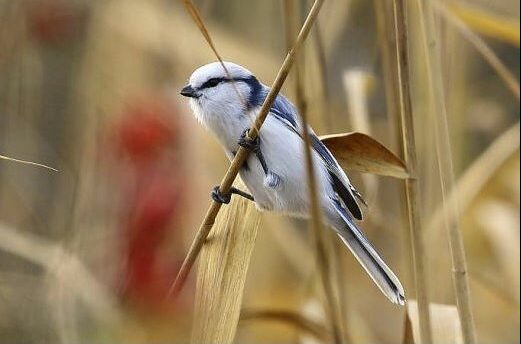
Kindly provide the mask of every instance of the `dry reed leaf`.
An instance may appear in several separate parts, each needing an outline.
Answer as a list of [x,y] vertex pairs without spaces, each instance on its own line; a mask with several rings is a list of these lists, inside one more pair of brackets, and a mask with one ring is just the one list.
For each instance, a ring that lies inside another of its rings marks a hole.
[[24,232],[0,223],[0,250],[14,255],[43,268],[51,275],[58,279],[56,282],[77,296],[84,304],[94,317],[102,322],[116,324],[120,322],[123,317],[116,305],[116,301],[111,293],[98,281],[81,261],[75,256],[65,250],[62,246],[30,233]]
[[464,2],[460,2],[453,4],[449,7],[453,13],[461,19],[468,27],[477,32],[486,36],[500,40],[514,45],[519,47],[520,43],[520,28],[519,19],[511,18],[498,15]]
[[[435,304],[431,303],[429,308],[431,316],[432,331],[433,339],[433,344],[445,344],[449,343],[458,344],[463,344],[463,340],[457,308],[453,305]],[[408,300],[407,312],[412,328],[414,343],[418,343],[419,333],[418,310],[416,300]],[[406,343],[410,343],[410,338],[408,338]]]
[[0,155],[0,159],[9,161],[21,164],[29,165],[44,168],[53,171],[58,172],[58,170],[49,166],[42,164],[34,162],[17,159],[2,155]]
[[[253,250],[260,221],[260,214],[255,208],[253,202],[233,195],[232,202],[219,213],[214,227],[201,251],[197,276],[197,284],[195,300],[195,321],[192,336],[192,343],[232,343],[235,335],[240,313],[243,293],[248,267]],[[242,182],[238,187],[244,189]]]
[[[503,133],[491,143],[487,149],[472,163],[458,180],[451,192],[447,202],[447,206],[440,205],[434,212],[426,227],[428,232],[436,230],[443,225],[445,213],[452,207],[457,204],[461,212],[464,213],[476,199],[480,191],[486,186],[508,159],[514,155],[519,154],[520,142],[519,129],[520,131],[520,122],[517,122]],[[451,217],[449,222],[453,223],[457,220]]]
[[[437,10],[447,21],[451,25],[455,27],[464,38],[468,40],[483,57],[487,63],[491,66],[498,75],[516,98],[519,103],[521,96],[521,94],[519,82],[514,74],[508,68],[491,47],[464,22],[458,17],[450,11],[441,3],[436,1],[432,3],[433,8]],[[426,59],[430,60],[430,56]]]
[[406,167],[403,161],[379,142],[365,134],[355,132],[329,135],[319,137],[322,141],[335,157],[343,168],[354,171],[370,173],[404,179],[409,177]]
[[295,327],[299,329],[300,331],[309,335],[320,342],[331,342],[331,336],[326,327],[323,326],[321,322],[315,320],[293,311],[279,310],[246,310],[242,312],[241,321],[254,320],[261,320],[282,322]]

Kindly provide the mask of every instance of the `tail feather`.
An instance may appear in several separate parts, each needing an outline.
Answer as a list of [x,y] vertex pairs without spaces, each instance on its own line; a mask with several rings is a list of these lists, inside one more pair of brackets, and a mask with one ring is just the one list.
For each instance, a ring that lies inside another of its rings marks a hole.
[[335,207],[345,224],[344,228],[337,229],[337,233],[342,240],[354,255],[381,291],[395,304],[404,305],[406,300],[404,290],[399,280],[389,267],[385,263],[365,236],[360,230],[340,203],[335,202]]

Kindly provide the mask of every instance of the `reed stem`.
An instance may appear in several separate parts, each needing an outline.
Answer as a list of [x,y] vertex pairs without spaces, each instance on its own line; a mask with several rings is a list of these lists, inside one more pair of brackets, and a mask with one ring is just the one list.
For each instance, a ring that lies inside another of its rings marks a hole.
[[420,18],[420,32],[426,63],[426,69],[427,85],[434,124],[436,143],[437,162],[439,170],[443,201],[444,206],[448,207],[445,218],[445,227],[448,231],[452,265],[453,279],[457,307],[462,329],[463,341],[468,344],[476,344],[476,335],[473,315],[471,307],[470,293],[467,272],[467,266],[463,239],[457,223],[451,224],[450,217],[459,219],[458,204],[448,204],[448,193],[454,189],[454,175],[446,108],[439,48],[435,24],[434,10],[430,2],[425,2],[421,0],[416,1]]
[[408,51],[408,31],[407,10],[405,0],[393,0],[394,23],[396,36],[396,42],[398,89],[398,97],[403,154],[410,177],[405,180],[405,187],[407,203],[407,210],[409,225],[415,285],[417,301],[421,343],[433,343],[428,294],[428,288],[426,267],[425,248],[422,223],[420,217],[420,204],[419,183],[417,173],[417,158],[412,108],[409,70],[410,66]]
[[[303,121],[303,133],[305,148],[307,175],[310,195],[311,213],[311,222],[313,229],[313,235],[316,248],[316,253],[317,265],[320,275],[326,301],[325,308],[330,320],[333,339],[335,343],[345,343],[343,336],[342,321],[339,308],[335,299],[335,295],[332,282],[332,270],[326,246],[324,228],[322,221],[322,217],[319,200],[317,193],[316,182],[309,137],[309,131],[307,118],[308,108],[305,94],[304,71],[304,54],[302,53],[296,58],[295,67],[294,80],[296,104]],[[284,4],[286,24],[286,40],[288,47],[292,47],[295,36],[294,32],[298,22],[298,17],[294,0],[285,0]]]

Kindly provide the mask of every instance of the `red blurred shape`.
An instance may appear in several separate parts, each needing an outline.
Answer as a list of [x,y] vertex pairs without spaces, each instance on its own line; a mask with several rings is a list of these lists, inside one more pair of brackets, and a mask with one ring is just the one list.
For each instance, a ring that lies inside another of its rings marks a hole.
[[[123,240],[126,244],[123,258],[126,263],[123,276],[125,282],[123,292],[125,299],[140,306],[164,309],[170,307],[165,301],[171,283],[179,268],[183,257],[181,251],[171,247],[181,247],[181,238],[178,230],[183,214],[182,208],[186,201],[186,178],[182,168],[182,157],[179,147],[181,141],[178,137],[179,130],[175,119],[176,113],[171,104],[165,98],[154,96],[144,98],[134,99],[124,109],[121,117],[110,130],[110,143],[115,146],[118,153],[117,158],[116,180],[123,195],[120,212],[125,215],[121,221]],[[160,253],[165,244],[167,238],[171,254],[165,256]]]
[[32,37],[37,41],[43,43],[54,43],[64,41],[74,36],[79,30],[83,17],[84,12],[77,6],[73,5],[69,2],[61,0],[43,0],[39,1],[29,2],[27,9],[27,22],[29,31]]
[[119,132],[120,146],[129,157],[137,162],[141,162],[157,158],[157,154],[168,145],[172,143],[171,141],[174,137],[174,124],[171,122],[174,117],[174,113],[165,102],[158,99],[148,99],[129,105],[124,112],[124,117],[119,127]]

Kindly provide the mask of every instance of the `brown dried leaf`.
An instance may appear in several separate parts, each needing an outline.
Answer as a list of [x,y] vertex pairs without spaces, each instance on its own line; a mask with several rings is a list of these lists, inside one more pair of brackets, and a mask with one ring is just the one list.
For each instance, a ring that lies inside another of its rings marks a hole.
[[382,144],[365,134],[355,132],[321,136],[322,141],[335,157],[341,166],[347,170],[369,173],[385,176],[389,176],[402,179],[408,178],[409,176],[404,162]]

